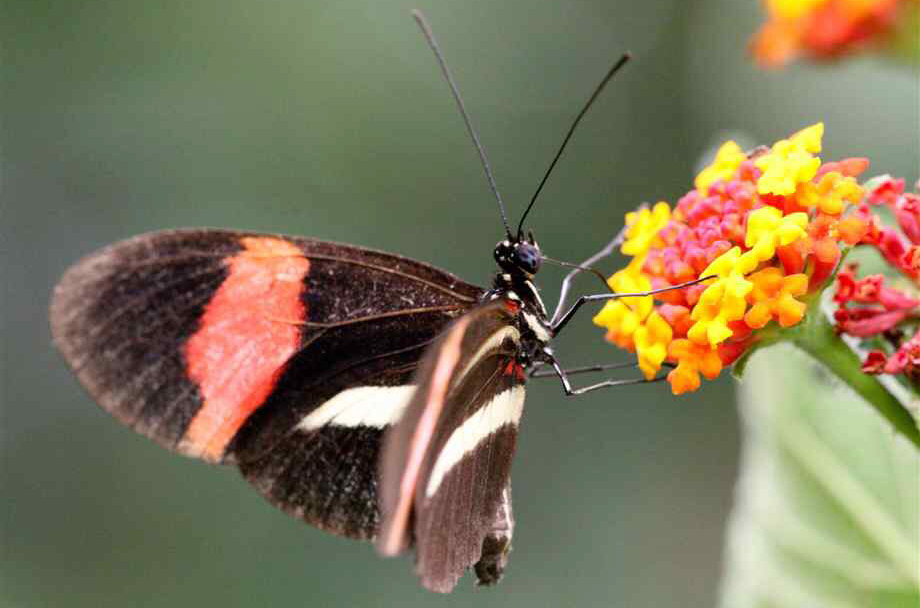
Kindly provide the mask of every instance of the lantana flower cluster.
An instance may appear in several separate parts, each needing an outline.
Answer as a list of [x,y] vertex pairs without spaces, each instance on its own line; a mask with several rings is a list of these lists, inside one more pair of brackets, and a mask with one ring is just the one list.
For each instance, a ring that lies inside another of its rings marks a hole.
[[755,344],[772,327],[791,327],[801,322],[808,308],[805,300],[825,287],[840,260],[842,248],[861,242],[880,229],[860,208],[866,193],[854,178],[866,169],[869,161],[857,158],[825,163],[820,159],[824,126],[820,122],[768,147],[746,153],[732,140],[721,146],[713,162],[696,177],[694,188],[672,207],[663,201],[627,214],[625,239],[620,251],[633,259],[607,281],[612,290],[619,293],[645,292],[712,276],[696,285],[648,296],[609,300],[593,321],[607,330],[607,340],[637,353],[640,370],[650,380],[666,365],[672,368],[666,377],[675,395],[698,389],[701,375],[711,380]]
[[[826,59],[835,57],[891,36],[900,22],[912,20],[917,16],[918,0],[763,0],[769,17],[751,43],[753,53],[761,64],[773,67],[782,65],[799,55],[804,54],[816,59]],[[909,24],[904,30],[910,31]]]
[[[837,274],[834,300],[838,305],[835,315],[836,328],[838,332],[861,340],[870,350],[863,364],[863,371],[874,374],[899,374],[915,386],[920,386],[920,194],[905,191],[905,181],[886,176],[873,181],[865,199],[855,212],[867,222],[868,230],[858,246],[873,247],[896,273],[895,277],[874,274],[859,277],[857,264],[849,264]],[[895,218],[896,226],[885,225],[875,211],[883,209]]]

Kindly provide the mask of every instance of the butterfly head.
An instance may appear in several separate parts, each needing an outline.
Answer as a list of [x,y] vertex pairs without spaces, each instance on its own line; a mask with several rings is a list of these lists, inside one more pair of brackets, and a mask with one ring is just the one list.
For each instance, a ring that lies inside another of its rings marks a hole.
[[529,278],[538,272],[543,260],[543,256],[531,233],[529,233],[528,238],[506,239],[497,244],[494,251],[495,261],[504,272],[515,274],[519,273]]

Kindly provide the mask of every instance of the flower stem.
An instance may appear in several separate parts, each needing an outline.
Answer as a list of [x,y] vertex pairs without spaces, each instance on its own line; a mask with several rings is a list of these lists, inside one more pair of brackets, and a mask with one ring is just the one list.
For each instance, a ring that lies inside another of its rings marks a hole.
[[891,423],[896,430],[920,449],[920,429],[912,414],[873,376],[862,371],[860,359],[836,333],[832,325],[820,309],[819,298],[815,298],[810,304],[811,309],[799,325],[780,331],[782,338],[790,341],[823,365],[832,373],[868,402],[875,410]]

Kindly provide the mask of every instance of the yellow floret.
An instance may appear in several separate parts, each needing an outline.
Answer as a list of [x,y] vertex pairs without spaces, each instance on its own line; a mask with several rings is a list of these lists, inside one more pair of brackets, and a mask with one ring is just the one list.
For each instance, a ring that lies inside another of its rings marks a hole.
[[[773,207],[762,207],[751,212],[748,218],[745,244],[755,255],[758,262],[764,262],[773,258],[777,246],[785,246],[805,236],[808,223],[808,215],[802,211],[783,216],[781,211]],[[755,269],[751,268],[746,273]]]
[[642,256],[654,245],[659,244],[657,240],[659,231],[666,226],[671,216],[670,208],[666,202],[659,202],[651,209],[645,208],[626,214],[625,223],[627,227],[626,238],[621,247],[621,252],[625,255]]
[[699,173],[695,181],[696,188],[703,194],[710,185],[719,180],[729,180],[735,175],[746,156],[737,143],[733,141],[728,141],[720,147],[713,162]]
[[790,195],[795,192],[798,184],[807,182],[814,178],[821,164],[821,159],[813,155],[820,151],[824,127],[822,122],[800,131],[789,138],[776,142],[769,152],[757,158],[754,163],[763,172],[757,183],[758,194]]
[[667,355],[669,345],[673,337],[673,330],[663,317],[657,312],[652,312],[644,324],[635,330],[634,341],[638,357],[638,364],[646,379],[652,379],[659,370]]
[[[633,346],[632,341],[633,335],[637,328],[642,324],[652,311],[654,303],[652,295],[642,297],[631,297],[608,301],[598,314],[592,319],[595,324],[608,329],[607,339],[619,346],[626,348]],[[636,293],[651,290],[651,284],[648,278],[641,273],[642,258],[635,258],[627,267],[614,274],[608,281],[610,288],[616,293]]]
[[688,332],[688,338],[696,344],[707,344],[714,347],[733,335],[728,323],[741,319],[744,315],[747,307],[745,298],[754,285],[745,278],[746,274],[754,270],[760,261],[752,251],[742,254],[740,247],[736,246],[715,259],[699,276],[704,277],[714,275],[718,277],[701,294],[699,300],[691,312],[691,319],[696,321]]

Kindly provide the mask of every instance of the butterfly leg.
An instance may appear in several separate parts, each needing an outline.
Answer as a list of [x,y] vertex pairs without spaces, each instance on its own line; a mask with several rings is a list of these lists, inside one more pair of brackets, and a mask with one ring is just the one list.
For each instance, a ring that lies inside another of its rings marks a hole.
[[[567,369],[563,372],[568,376],[584,373],[608,370],[613,369],[623,369],[637,367],[637,361],[619,363],[599,364]],[[530,378],[559,377],[555,370],[542,369],[545,366],[550,364],[547,362],[540,362],[529,374]]]
[[[565,371],[551,354],[546,354],[547,362],[553,367],[554,373],[561,381],[565,395],[570,396],[581,395],[599,389],[617,386],[658,382],[666,379],[666,376],[659,376],[649,380],[642,378],[635,378],[615,380],[612,379],[583,387],[577,388],[573,388],[569,380],[568,376],[570,372]],[[577,368],[571,372],[578,373],[576,369],[583,369],[586,371],[598,371],[585,368]],[[602,366],[590,366],[596,368],[604,366]]]
[[558,320],[553,322],[551,329],[554,336],[558,334],[567,324],[578,310],[585,304],[589,302],[603,301],[628,297],[645,297],[661,293],[680,289],[694,285],[716,277],[708,276],[675,285],[647,291],[643,292],[629,293],[607,293],[587,295],[580,296],[576,301]]

